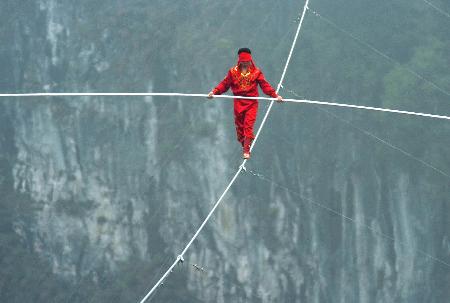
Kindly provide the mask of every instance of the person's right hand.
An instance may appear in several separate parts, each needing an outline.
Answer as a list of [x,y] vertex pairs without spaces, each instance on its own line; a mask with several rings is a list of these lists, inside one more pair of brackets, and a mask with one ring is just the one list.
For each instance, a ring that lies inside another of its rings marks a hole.
[[207,98],[210,99],[212,99],[214,96],[214,92],[212,91],[208,94]]

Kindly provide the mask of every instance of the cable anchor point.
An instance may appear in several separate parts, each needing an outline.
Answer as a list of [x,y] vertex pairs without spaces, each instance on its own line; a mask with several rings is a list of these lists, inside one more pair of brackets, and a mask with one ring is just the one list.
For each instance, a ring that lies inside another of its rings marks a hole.
[[198,271],[205,272],[205,269],[202,267],[196,264],[192,264],[193,267]]
[[177,264],[182,264],[184,261],[184,259],[182,255],[179,255],[177,258]]

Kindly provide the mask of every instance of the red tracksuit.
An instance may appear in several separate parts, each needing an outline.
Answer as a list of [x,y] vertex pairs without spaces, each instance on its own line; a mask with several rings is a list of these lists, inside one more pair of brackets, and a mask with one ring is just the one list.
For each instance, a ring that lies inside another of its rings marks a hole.
[[[277,98],[277,93],[267,81],[259,68],[258,69],[253,63],[247,74],[243,75],[237,65],[229,70],[226,76],[213,91],[214,94],[219,95],[225,93],[230,87],[234,95],[243,96],[255,97],[259,96],[258,91],[258,83],[265,94],[274,98]],[[249,152],[251,143],[254,138],[253,127],[256,120],[258,105],[258,100],[238,99],[234,99],[234,110],[237,139],[242,145],[244,149],[244,152]]]

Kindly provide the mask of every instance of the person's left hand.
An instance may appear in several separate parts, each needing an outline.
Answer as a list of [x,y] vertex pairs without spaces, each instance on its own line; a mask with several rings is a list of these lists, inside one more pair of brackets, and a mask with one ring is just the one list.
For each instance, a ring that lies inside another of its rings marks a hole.
[[277,99],[276,101],[280,103],[284,101],[282,96],[279,96],[278,94]]

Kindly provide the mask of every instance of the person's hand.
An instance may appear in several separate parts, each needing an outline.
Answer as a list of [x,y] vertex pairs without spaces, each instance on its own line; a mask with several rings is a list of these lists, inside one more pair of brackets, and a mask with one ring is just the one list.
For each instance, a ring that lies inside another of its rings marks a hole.
[[278,94],[277,99],[276,101],[280,103],[284,101],[283,100],[282,96],[279,96]]
[[207,98],[209,99],[213,99],[214,95],[214,92],[212,91],[208,94]]

